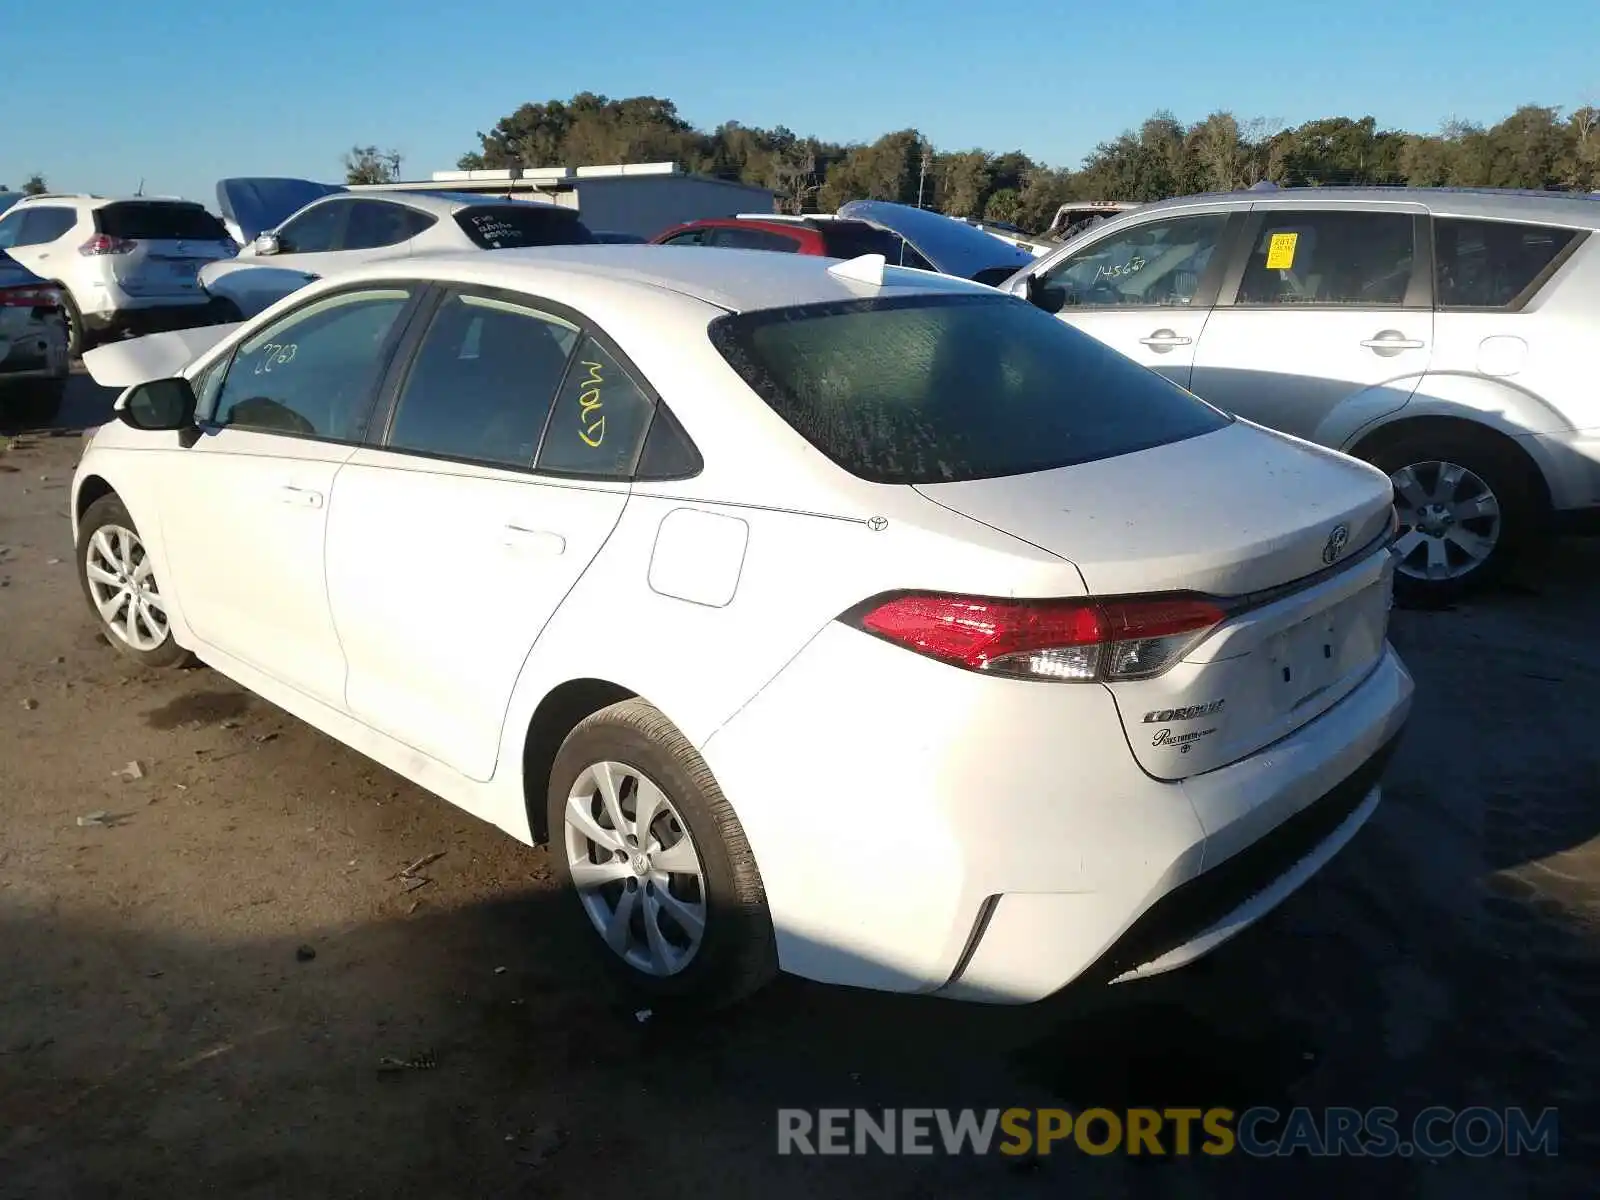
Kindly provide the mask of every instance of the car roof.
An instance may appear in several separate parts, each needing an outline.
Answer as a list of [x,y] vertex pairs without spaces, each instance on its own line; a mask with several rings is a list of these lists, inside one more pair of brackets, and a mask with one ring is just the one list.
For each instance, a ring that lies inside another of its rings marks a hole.
[[829,271],[838,261],[820,256],[776,254],[769,251],[625,244],[600,244],[467,252],[445,251],[379,260],[336,276],[337,281],[405,277],[478,284],[528,290],[557,300],[566,285],[642,287],[677,293],[732,312],[890,296],[953,292],[994,294],[994,289],[958,278],[902,267],[885,267],[881,286],[839,277]]
[[[1435,215],[1475,218],[1530,221],[1583,228],[1600,228],[1600,197],[1592,194],[1490,188],[1366,187],[1277,188],[1221,193],[1205,193],[1152,202],[1131,210],[1115,221],[1118,228],[1148,219],[1153,214],[1202,204],[1268,208],[1304,208],[1309,202],[1321,207],[1370,207],[1376,205],[1419,205]],[[1108,222],[1096,231],[1108,230],[1113,223]]]
[[[547,202],[530,202],[503,196],[466,193],[373,190],[359,192],[343,191],[328,194],[307,203],[306,208],[332,200],[374,200],[397,204],[419,211],[441,216],[449,215],[464,208],[491,206],[503,207],[510,206],[547,209],[555,209],[563,207]],[[576,217],[576,210],[564,209]]]

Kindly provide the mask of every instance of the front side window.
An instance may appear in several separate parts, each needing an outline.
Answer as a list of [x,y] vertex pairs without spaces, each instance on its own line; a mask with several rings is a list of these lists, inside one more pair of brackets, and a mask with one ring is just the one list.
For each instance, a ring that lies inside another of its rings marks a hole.
[[654,403],[599,341],[587,336],[581,343],[549,417],[538,455],[539,470],[608,478],[629,478],[649,428]]
[[1114,308],[1184,306],[1192,304],[1202,278],[1219,245],[1227,221],[1226,214],[1216,213],[1146,223],[1127,228],[1073,254],[1043,273],[1040,305],[1050,311],[1087,307]]
[[12,212],[0,219],[0,251],[7,250],[19,245],[23,219],[26,212]]
[[1414,218],[1406,212],[1314,211],[1268,211],[1251,249],[1235,304],[1262,306],[1329,305],[1369,308],[1401,307],[1412,279],[1414,248]]
[[1581,235],[1577,230],[1545,226],[1451,218],[1436,218],[1433,224],[1435,248],[1436,298],[1440,308],[1504,309],[1513,306],[1551,264]]
[[388,434],[387,447],[504,467],[529,468],[533,462],[539,439],[579,333],[573,325],[530,308],[489,297],[457,294],[445,299],[425,334],[412,365]]
[[703,243],[707,231],[703,229],[693,229],[668,238],[661,245],[698,245]]
[[895,484],[941,483],[1037,472],[1111,457],[1193,437],[1226,426],[1230,418],[1108,347],[1021,300],[1005,296],[950,293],[800,306],[720,317],[709,327],[713,343],[736,371],[797,433],[844,470],[871,482]]
[[344,218],[352,202],[339,200],[319,204],[288,221],[278,233],[281,250],[286,253],[315,253],[326,252],[340,248]]
[[228,369],[217,397],[214,423],[225,426],[338,441],[358,441],[364,435],[374,391],[388,359],[391,335],[412,294],[406,289],[386,288],[337,294],[304,306],[241,343]]

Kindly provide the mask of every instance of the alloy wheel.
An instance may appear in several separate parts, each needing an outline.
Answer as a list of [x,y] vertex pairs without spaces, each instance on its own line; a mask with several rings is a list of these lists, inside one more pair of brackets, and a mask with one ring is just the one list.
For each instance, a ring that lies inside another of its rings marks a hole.
[[1483,478],[1465,466],[1446,461],[1423,461],[1405,466],[1391,474],[1400,526],[1394,550],[1398,558],[1397,570],[1418,580],[1441,581],[1458,579],[1481,567],[1493,553],[1501,537],[1503,523],[1499,499]]
[[588,766],[571,785],[565,809],[565,843],[569,872],[585,913],[608,947],[633,969],[662,978],[680,973],[694,959],[703,942],[707,918],[705,870],[685,821],[662,789],[633,767],[605,760]]
[[159,648],[169,636],[168,616],[147,553],[136,533],[121,525],[109,524],[96,529],[89,539],[85,551],[85,572],[92,601],[111,633],[135,650],[147,652]]

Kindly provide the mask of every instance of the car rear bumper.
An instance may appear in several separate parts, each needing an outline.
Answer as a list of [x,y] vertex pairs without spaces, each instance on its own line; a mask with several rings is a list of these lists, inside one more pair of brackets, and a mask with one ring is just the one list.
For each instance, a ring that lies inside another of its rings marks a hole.
[[1279,903],[1347,842],[1377,804],[1376,778],[1409,713],[1413,683],[1388,646],[1365,680],[1335,707],[1272,746],[1229,766],[1176,782],[1157,781],[1135,764],[1111,699],[1103,688],[992,679],[938,664],[839,625],[827,629],[756,698],[706,742],[703,753],[745,828],[764,882],[783,969],[822,981],[998,1003],[1026,1003],[1045,997],[1081,977],[1105,981],[1173,968],[1210,950]]

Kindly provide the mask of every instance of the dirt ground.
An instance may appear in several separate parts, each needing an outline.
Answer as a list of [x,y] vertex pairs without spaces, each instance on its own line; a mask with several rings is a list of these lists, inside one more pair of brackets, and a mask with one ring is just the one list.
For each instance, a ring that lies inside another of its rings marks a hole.
[[[649,1197],[1238,1196],[1546,1196],[1593,1194],[1600,1154],[1600,644],[1593,621],[1600,544],[1561,543],[1516,586],[1446,613],[1397,613],[1394,638],[1418,679],[1417,713],[1374,821],[1322,875],[1265,922],[1198,966],[1160,979],[1017,1010],[856,993],[784,980],[742,1010],[710,1019],[637,1019],[557,914],[546,860],[203,669],[145,675],[102,642],[76,586],[65,507],[79,437],[29,436],[0,455],[0,1197]],[[1409,1115],[1428,1105],[1560,1108],[1558,1159],[1157,1160],[1060,1152],[1044,1160],[778,1157],[775,1108],[1033,1105],[1390,1105]],[[71,430],[105,419],[109,397],[78,378],[61,424]],[[397,875],[408,863],[441,851],[413,891]],[[433,1068],[381,1072],[380,1059],[425,1056]],[[107,827],[77,823],[102,809]]]

